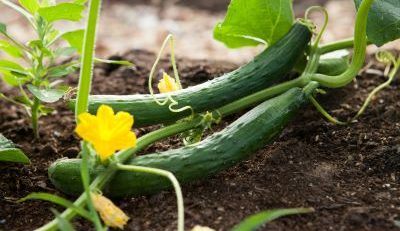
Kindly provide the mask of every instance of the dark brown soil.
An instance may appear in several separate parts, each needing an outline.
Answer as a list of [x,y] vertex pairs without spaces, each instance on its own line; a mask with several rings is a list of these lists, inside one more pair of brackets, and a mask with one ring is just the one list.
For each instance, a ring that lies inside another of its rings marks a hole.
[[[359,122],[346,126],[335,126],[325,122],[312,106],[305,108],[276,141],[258,152],[250,159],[228,170],[204,180],[183,186],[186,210],[186,229],[198,224],[208,226],[218,230],[228,230],[246,216],[266,209],[296,207],[313,207],[317,210],[314,214],[284,218],[267,225],[263,230],[398,230],[394,224],[394,220],[400,220],[400,138],[399,134],[400,122],[399,81],[377,96]],[[73,133],[73,114],[61,103],[56,104],[57,111],[41,120],[41,141],[34,141],[23,110],[1,100],[0,115],[0,132],[16,142],[31,158],[32,164],[27,166],[0,163],[0,230],[32,230],[49,221],[53,216],[49,209],[53,205],[39,201],[16,204],[16,200],[32,192],[43,192],[58,193],[48,180],[46,172],[49,164],[61,157],[75,157],[78,153],[78,142]],[[131,218],[126,230],[174,230],[176,225],[175,193],[169,191],[150,196],[123,199],[116,202]],[[102,66],[95,69],[96,77],[93,85],[94,93],[134,94],[146,92],[146,77],[154,58],[153,54],[141,51],[131,51],[123,57],[137,64],[135,70],[122,67]],[[331,91],[320,99],[321,103],[343,119],[350,118],[371,89],[385,79],[381,76],[364,73],[356,82],[343,89]],[[232,64],[207,61],[179,60],[179,66],[185,86],[199,83],[235,68]],[[164,149],[178,144],[174,139],[157,144],[156,148]],[[79,230],[88,230],[88,224],[78,220],[75,224]],[[160,67],[168,71],[172,68],[164,59]],[[77,75],[67,78],[68,83],[76,85]],[[12,93],[6,86],[1,86],[1,92]],[[140,129],[139,135],[150,129]]]

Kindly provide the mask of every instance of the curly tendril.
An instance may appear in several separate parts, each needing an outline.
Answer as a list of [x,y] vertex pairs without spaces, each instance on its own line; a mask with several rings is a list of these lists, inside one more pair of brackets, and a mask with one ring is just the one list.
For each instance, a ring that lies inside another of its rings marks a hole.
[[173,98],[170,94],[167,93],[167,97],[162,101],[158,100],[155,96],[154,91],[152,86],[153,82],[153,77],[162,54],[166,47],[169,41],[171,51],[170,58],[174,74],[174,78],[178,87],[178,89],[182,89],[182,87],[176,63],[174,48],[175,50],[175,42],[174,38],[172,34],[169,34],[165,39],[157,56],[156,60],[153,65],[150,72],[149,76],[148,87],[150,93],[156,103],[161,106],[164,106],[168,104],[169,110],[175,113],[177,113],[182,112],[186,110],[190,110],[192,115],[194,114],[193,108],[190,106],[186,106],[179,108],[173,108],[178,105],[180,104],[175,100]]

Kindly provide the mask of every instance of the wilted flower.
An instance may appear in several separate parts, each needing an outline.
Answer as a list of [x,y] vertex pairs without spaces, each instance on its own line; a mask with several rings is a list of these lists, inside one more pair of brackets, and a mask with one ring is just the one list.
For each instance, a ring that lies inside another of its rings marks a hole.
[[99,213],[103,221],[108,227],[112,227],[122,229],[129,219],[129,217],[119,208],[115,205],[114,205],[112,201],[100,194],[94,193],[91,194],[91,195],[94,207]]

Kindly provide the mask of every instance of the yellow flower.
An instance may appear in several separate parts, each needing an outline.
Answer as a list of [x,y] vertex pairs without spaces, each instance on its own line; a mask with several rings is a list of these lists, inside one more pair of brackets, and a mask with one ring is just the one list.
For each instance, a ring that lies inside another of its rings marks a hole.
[[119,208],[115,205],[114,205],[112,201],[105,197],[100,194],[94,193],[91,194],[91,195],[94,207],[99,213],[104,223],[109,227],[116,227],[120,229],[122,229],[129,219],[129,217]]
[[208,227],[206,227],[197,225],[190,231],[215,231],[215,230]]
[[136,135],[131,130],[134,121],[133,116],[125,112],[118,112],[115,116],[113,109],[110,107],[102,104],[98,109],[96,116],[86,113],[80,114],[78,118],[80,122],[74,131],[84,140],[91,143],[102,161],[106,160],[118,150],[127,149],[136,145]]
[[163,75],[163,79],[160,80],[158,84],[158,88],[160,92],[161,93],[165,93],[172,92],[178,90],[179,90],[179,86],[177,84],[175,80],[166,73],[164,71]]

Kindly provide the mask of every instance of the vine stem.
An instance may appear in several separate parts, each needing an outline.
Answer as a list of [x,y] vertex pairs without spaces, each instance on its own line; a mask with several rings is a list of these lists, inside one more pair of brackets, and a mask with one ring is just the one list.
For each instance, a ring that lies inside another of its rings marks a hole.
[[321,74],[315,74],[312,76],[312,80],[319,82],[322,86],[332,88],[337,88],[342,87],[346,85],[352,81],[362,67],[364,63],[366,54],[367,38],[366,32],[367,22],[369,10],[373,4],[374,0],[363,0],[359,8],[356,19],[354,37],[354,56],[351,64],[349,68],[342,74],[335,76],[329,76]]
[[[354,38],[347,38],[341,40],[321,45],[319,49],[320,49],[321,53],[324,54],[339,50],[351,48],[354,46]],[[369,41],[367,41],[367,45],[373,44]]]
[[310,102],[314,105],[318,112],[319,112],[330,122],[334,124],[345,125],[346,123],[340,121],[335,118],[326,111],[318,102],[314,97],[310,96],[309,97]]
[[33,103],[31,109],[31,117],[32,127],[35,139],[39,139],[39,128],[38,124],[39,116],[39,110],[40,102],[38,98],[36,97],[34,97]]
[[84,41],[82,54],[80,78],[79,77],[78,91],[76,105],[75,116],[77,120],[80,114],[86,112],[88,107],[88,100],[91,88],[92,77],[93,73],[93,67],[95,48],[96,37],[98,24],[98,19],[100,12],[101,4],[102,0],[90,0],[89,3],[89,15],[87,20],[87,24],[84,36]]
[[174,187],[177,200],[178,214],[178,226],[177,230],[180,231],[184,231],[184,205],[182,191],[178,181],[174,175],[170,172],[165,170],[140,166],[127,165],[117,164],[117,168],[120,170],[139,172],[157,175],[165,177],[169,179]]
[[84,191],[84,193],[87,199],[87,206],[89,209],[90,214],[93,222],[97,231],[101,231],[104,230],[97,212],[96,211],[92,200],[90,184],[90,180],[89,169],[88,165],[90,154],[89,148],[87,142],[82,142],[82,161],[80,167],[81,177],[83,185]]
[[[375,95],[379,92],[385,88],[389,86],[396,77],[396,75],[399,71],[400,67],[400,56],[399,58],[396,62],[396,60],[391,61],[393,62],[393,68],[390,72],[387,80],[374,89],[373,90],[368,96],[367,98],[358,112],[350,121],[350,122],[354,121],[361,115],[362,115],[372,100]],[[390,68],[390,64],[388,67]]]

